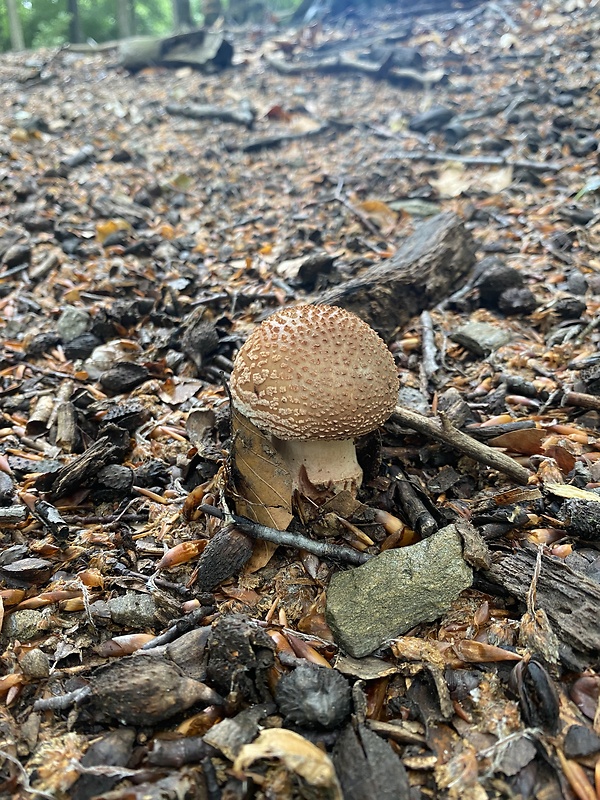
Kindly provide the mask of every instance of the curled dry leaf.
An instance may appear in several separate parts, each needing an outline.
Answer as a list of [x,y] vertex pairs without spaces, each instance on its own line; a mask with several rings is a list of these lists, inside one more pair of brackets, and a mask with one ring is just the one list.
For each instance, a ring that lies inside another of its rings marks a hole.
[[546,431],[536,428],[527,428],[525,429],[512,431],[489,440],[490,445],[496,447],[502,447],[512,452],[528,455],[540,454],[543,450],[542,444],[547,437]]
[[267,437],[255,426],[234,410],[232,416],[231,481],[237,512],[259,523],[285,531],[293,518],[291,512],[291,477],[282,460],[270,445]]
[[0,698],[5,697],[13,687],[20,686],[25,680],[24,674],[19,673],[12,673],[0,678]]
[[484,663],[500,661],[521,661],[523,657],[518,654],[493,645],[465,639],[454,643],[453,648],[457,656],[463,661],[473,663]]
[[244,773],[255,761],[262,759],[279,759],[289,771],[294,773],[317,791],[316,797],[331,800],[343,800],[341,789],[332,763],[328,755],[315,745],[295,732],[285,729],[269,729],[261,732],[255,741],[242,747],[233,765],[234,773],[241,778],[245,777]]
[[153,634],[129,634],[121,636],[117,636],[103,642],[96,650],[97,654],[103,657],[116,657],[129,655],[138,650],[148,642],[155,638]]
[[557,748],[557,755],[561,765],[564,774],[568,781],[571,788],[576,796],[580,800],[597,800],[597,795],[595,790],[590,782],[584,769],[577,761],[571,759],[567,759],[561,750]]
[[181,564],[189,562],[203,552],[208,543],[208,539],[200,539],[183,542],[178,544],[169,549],[163,556],[156,566],[157,569],[169,569]]

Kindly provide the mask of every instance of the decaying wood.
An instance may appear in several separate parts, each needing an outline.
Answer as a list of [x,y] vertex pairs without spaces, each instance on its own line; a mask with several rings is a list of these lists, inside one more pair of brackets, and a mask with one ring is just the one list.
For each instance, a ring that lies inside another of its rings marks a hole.
[[393,473],[401,506],[408,519],[411,528],[424,538],[432,535],[438,528],[438,524],[424,504],[413,485],[409,481],[406,476],[400,468],[394,468]]
[[420,160],[432,162],[456,162],[471,166],[494,166],[503,167],[508,166],[535,171],[557,172],[562,168],[560,164],[553,162],[543,162],[520,159],[509,159],[493,156],[465,156],[453,153],[409,150],[403,150],[385,154],[382,159],[389,160]]
[[510,476],[519,483],[527,484],[531,473],[509,456],[476,440],[454,427],[447,418],[436,419],[426,417],[416,412],[396,406],[392,416],[398,422],[457,449],[472,458]]
[[224,122],[229,122],[251,128],[255,118],[255,112],[250,108],[241,107],[237,108],[223,107],[205,104],[187,103],[189,104],[168,104],[164,109],[170,114],[176,116],[181,116],[196,120],[208,120],[215,119]]
[[119,44],[119,58],[121,66],[131,71],[136,71],[149,66],[158,65],[172,67],[187,65],[198,67],[209,64],[222,68],[230,65],[233,54],[233,47],[224,37],[223,32],[200,29],[166,37],[139,37],[122,40]]
[[[129,444],[127,432],[123,429],[111,426],[114,430],[114,439],[107,435],[101,437],[95,442],[83,453],[53,475],[42,475],[38,483],[42,487],[50,492],[53,499],[62,497],[85,484],[97,475],[98,471],[106,465],[120,461],[123,451],[127,449]],[[48,487],[48,480],[52,481]]]
[[407,324],[412,317],[433,306],[449,293],[465,282],[475,262],[473,238],[457,215],[451,212],[438,215],[421,224],[389,260],[371,267],[360,277],[353,279],[315,299],[318,302],[341,306],[355,313],[366,321],[386,339],[390,340],[401,327]]
[[[571,568],[560,559],[542,556],[541,567],[537,581],[536,606],[545,612],[560,643],[560,658],[567,669],[581,670],[598,665],[600,658],[600,628],[598,624],[598,609],[600,605],[600,586]],[[502,558],[485,573],[486,577],[499,584],[512,595],[525,604],[535,570],[537,551],[532,545],[525,545],[522,549]]]
[[287,75],[294,75],[315,72],[323,74],[350,72],[362,74],[378,79],[385,79],[394,82],[400,82],[415,83],[425,87],[429,87],[441,81],[446,74],[441,70],[434,70],[423,72],[413,69],[395,67],[391,66],[389,58],[380,64],[374,62],[355,59],[344,55],[330,58],[311,59],[295,63],[288,62],[278,57],[265,57],[268,64],[278,72]]

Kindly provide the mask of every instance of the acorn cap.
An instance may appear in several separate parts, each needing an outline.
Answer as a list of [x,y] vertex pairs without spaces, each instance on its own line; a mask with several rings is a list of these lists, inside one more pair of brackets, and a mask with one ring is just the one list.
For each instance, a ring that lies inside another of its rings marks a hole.
[[303,305],[280,310],[264,321],[250,336],[237,355],[231,377],[231,393],[234,407],[260,429],[282,440],[352,439],[374,430],[388,418],[396,405],[399,382],[394,360],[388,348],[376,332],[357,316],[339,307],[322,305]]

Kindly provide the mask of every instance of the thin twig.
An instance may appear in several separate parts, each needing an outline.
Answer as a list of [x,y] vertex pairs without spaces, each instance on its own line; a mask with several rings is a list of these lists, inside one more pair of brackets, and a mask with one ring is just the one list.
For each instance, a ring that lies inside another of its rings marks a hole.
[[365,228],[372,234],[380,239],[381,237],[381,232],[368,218],[362,211],[352,204],[343,193],[342,195],[343,179],[340,179],[336,188],[333,198],[343,205],[354,214]]
[[596,410],[600,410],[600,397],[588,394],[575,392],[567,392],[563,395],[561,406],[572,406]]
[[34,711],[59,710],[63,710],[73,705],[79,705],[91,695],[91,687],[87,685],[71,692],[60,695],[47,698],[43,698],[36,700],[33,707]]
[[426,378],[430,380],[439,367],[436,361],[436,354],[437,350],[434,336],[433,323],[430,315],[428,311],[423,311],[420,318],[421,326],[421,359]]
[[169,643],[197,627],[198,625],[205,617],[214,612],[215,606],[202,605],[186,616],[179,619],[165,631],[143,645],[141,650],[150,650]]
[[465,156],[458,154],[446,152],[429,152],[413,150],[400,150],[381,155],[383,160],[421,160],[433,162],[441,162],[452,161],[471,166],[509,166],[543,172],[543,171],[558,172],[564,166],[556,162],[542,162],[527,160],[512,160],[494,156]]
[[434,418],[429,418],[413,411],[396,406],[392,417],[398,422],[424,434],[447,444],[474,459],[508,475],[520,484],[527,484],[531,473],[507,455],[476,440],[454,427],[446,417]]
[[199,506],[200,510],[206,514],[222,519],[226,519],[242,532],[254,538],[272,542],[276,544],[307,551],[321,557],[343,562],[358,566],[373,558],[370,554],[359,552],[347,546],[330,544],[326,542],[314,540],[300,534],[277,530],[257,523],[247,518],[231,514],[227,514],[217,507],[203,504]]

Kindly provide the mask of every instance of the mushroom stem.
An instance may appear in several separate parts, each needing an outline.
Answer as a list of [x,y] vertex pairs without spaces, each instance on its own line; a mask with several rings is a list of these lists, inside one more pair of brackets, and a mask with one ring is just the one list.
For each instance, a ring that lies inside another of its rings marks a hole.
[[336,493],[345,490],[355,495],[362,482],[362,470],[357,461],[354,439],[338,440],[282,440],[273,436],[272,444],[284,461],[292,477],[293,488],[300,487],[300,470],[304,466],[309,482],[319,489],[333,489]]

